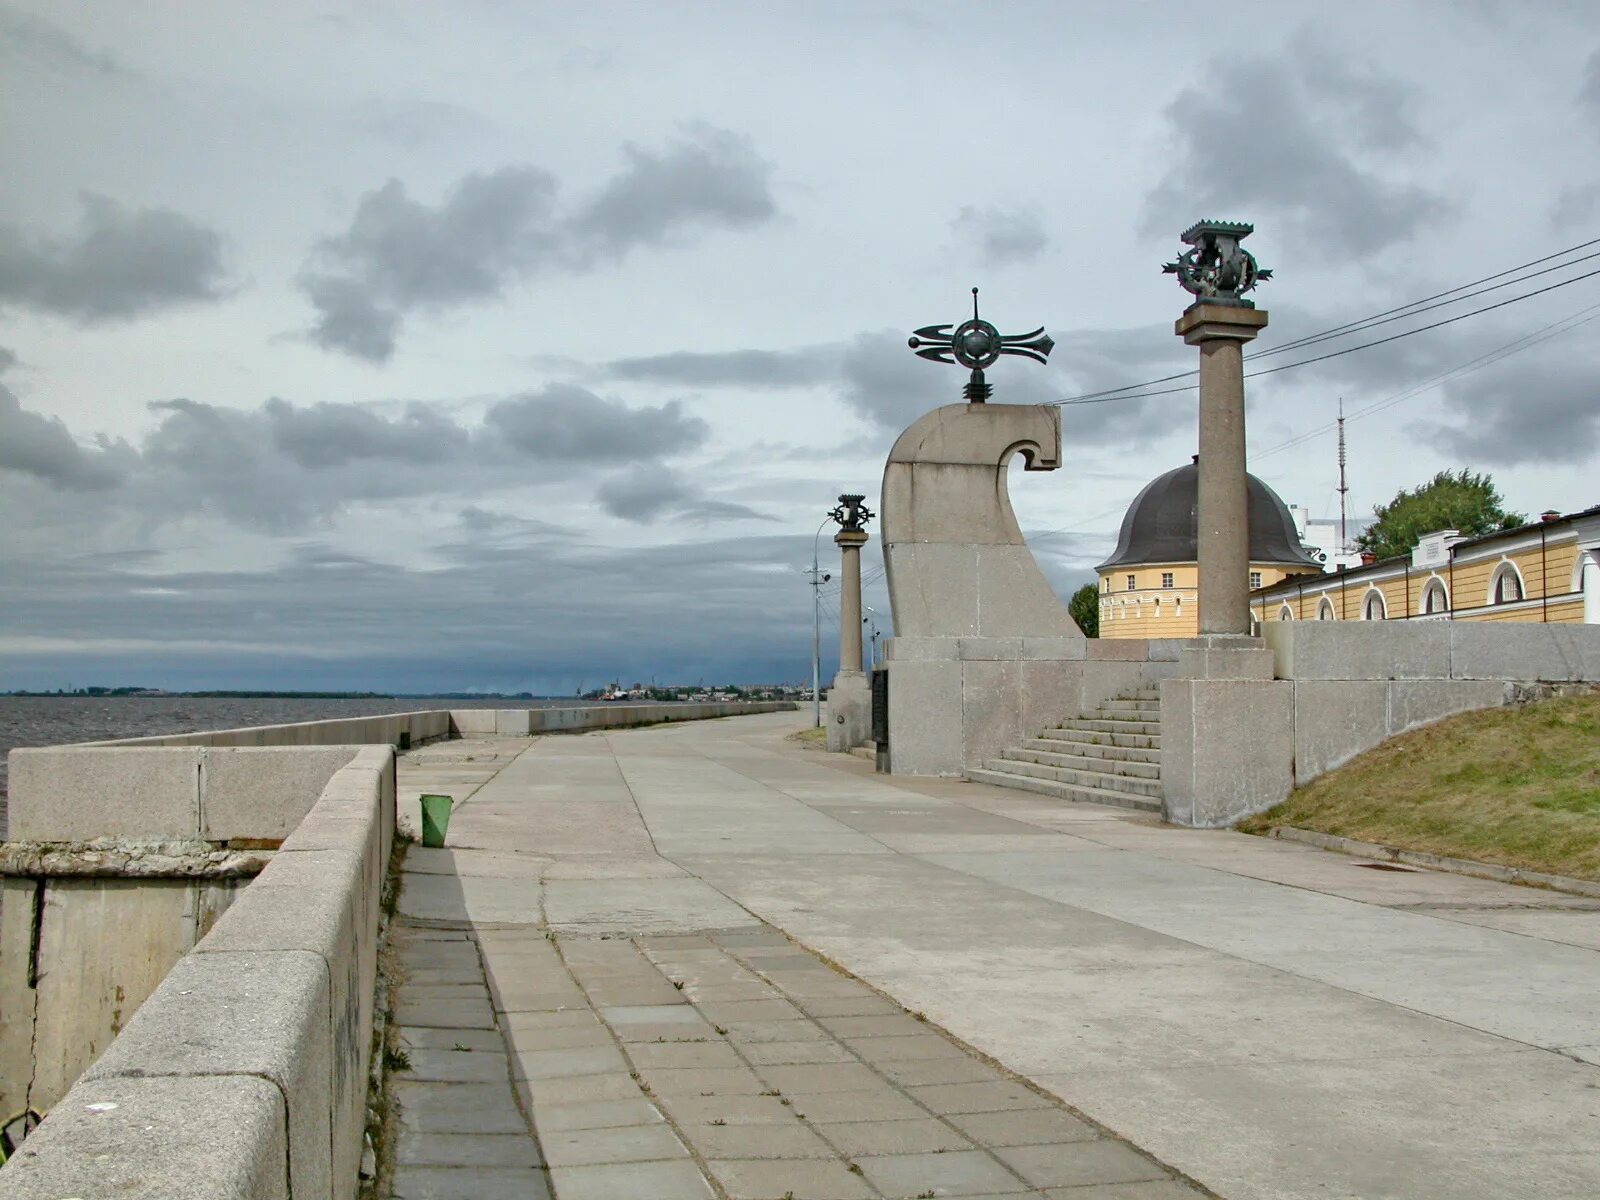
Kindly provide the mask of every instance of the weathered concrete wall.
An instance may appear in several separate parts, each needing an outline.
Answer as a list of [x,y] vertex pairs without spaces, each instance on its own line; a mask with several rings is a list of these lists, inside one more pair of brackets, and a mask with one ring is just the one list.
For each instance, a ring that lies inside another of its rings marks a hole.
[[[62,876],[41,865],[36,873],[4,877],[4,926],[0,930],[0,1114],[49,1110],[119,1033],[174,964],[207,934],[235,897],[244,880],[226,877],[156,877]],[[262,748],[137,746],[19,749],[10,754],[10,837],[7,864],[24,862],[17,850],[56,848],[58,858],[102,859],[158,848],[168,860],[196,859],[229,842],[274,847],[294,832],[335,774],[362,752],[355,746]]]
[[147,746],[213,746],[266,747],[287,746],[400,744],[403,734],[414,744],[451,736],[451,713],[443,709],[413,712],[239,728],[235,729],[155,736],[87,744],[122,747]]
[[452,734],[457,737],[524,736],[541,733],[580,732],[597,729],[630,727],[660,723],[697,720],[775,711],[791,711],[796,707],[792,701],[773,702],[736,702],[609,704],[519,709],[457,709],[449,713]]
[[[1600,628],[1563,624],[1540,625],[1438,622],[1306,622],[1266,622],[1261,640],[1240,638],[1267,651],[1209,649],[1198,657],[1188,651],[1182,676],[1162,686],[1162,779],[1167,818],[1175,823],[1212,827],[1226,825],[1280,803],[1290,792],[1396,735],[1461,712],[1501,705],[1515,700],[1527,685],[1600,682]],[[1270,652],[1271,677],[1252,662]],[[1230,653],[1249,669],[1233,669],[1227,660]]]
[[175,1196],[350,1197],[357,1191],[372,1026],[381,889],[395,827],[394,756],[390,746],[363,747],[330,780],[270,863],[191,952],[179,960],[120,1034],[0,1173],[0,1196],[33,1198],[112,1194],[133,1199]]
[[1180,642],[1161,640],[1104,641],[1081,638],[898,638],[888,640],[886,654],[889,678],[890,772],[900,774],[958,775],[1009,747],[1108,699],[1150,685],[1177,673]]
[[355,745],[256,748],[219,746],[155,747],[142,741],[130,743],[18,749],[10,753],[9,840],[19,842],[70,842],[104,838],[133,839],[197,839],[221,843],[237,839],[282,840],[300,823],[328,780],[358,752]]

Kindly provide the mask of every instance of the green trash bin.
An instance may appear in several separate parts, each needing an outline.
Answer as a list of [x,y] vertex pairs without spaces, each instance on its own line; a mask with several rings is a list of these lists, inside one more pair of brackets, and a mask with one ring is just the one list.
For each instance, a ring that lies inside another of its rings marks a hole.
[[420,798],[423,845],[429,847],[443,847],[452,806],[453,799],[450,795],[422,794]]

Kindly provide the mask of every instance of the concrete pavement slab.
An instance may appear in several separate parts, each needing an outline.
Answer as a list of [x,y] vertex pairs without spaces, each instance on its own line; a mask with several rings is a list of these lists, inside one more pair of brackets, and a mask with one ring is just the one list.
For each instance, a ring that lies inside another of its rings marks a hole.
[[391,1194],[394,1200],[525,1200],[550,1200],[545,1174],[537,1169],[523,1168],[415,1167],[403,1167],[396,1170]]
[[[953,781],[874,777],[865,765],[785,745],[793,714],[534,742],[462,807],[485,851],[539,856],[557,946],[622,1047],[652,1062],[727,1060],[728,1049],[756,1068],[650,1066],[519,1084],[534,1115],[613,1104],[651,1110],[649,1072],[683,1072],[656,1101],[691,1139],[706,1132],[710,1162],[843,1164],[844,1159],[760,1159],[722,1150],[737,1128],[905,1126],[883,1157],[926,1154],[916,1137],[966,1139],[1013,1158],[1040,1190],[1081,1200],[1168,1200],[1194,1194],[1181,1180],[1127,1178],[1118,1171],[1161,1171],[1121,1141],[938,1035],[938,1025],[1232,1198],[1347,1195],[1486,1200],[1600,1195],[1595,1073],[1585,996],[1596,993],[1600,914],[1555,896],[1429,872],[1380,873],[1306,847],[1226,833],[1175,830],[1129,815]],[[730,1072],[729,1083],[857,1065],[868,1050],[874,1084],[854,1091],[800,1091],[817,1077],[794,1074],[781,1094],[699,1095],[724,1081],[692,1072]],[[699,1010],[783,996],[800,1014],[785,1020],[720,1020]],[[930,1020],[917,1023],[869,987],[808,961],[794,941],[821,952]],[[570,1030],[561,1011],[507,1014],[509,1030]],[[838,1035],[815,1018],[900,1017],[889,1026]],[[666,1004],[624,1004],[675,982],[684,984]],[[891,1043],[940,1051],[941,1058],[903,1058]],[[653,1048],[716,1046],[710,1057]],[[775,1154],[792,1134],[771,1132],[763,1144]]]
[[550,1181],[560,1200],[616,1200],[620,1197],[650,1197],[654,1200],[712,1200],[714,1193],[697,1166],[686,1159],[672,1161],[551,1168]]

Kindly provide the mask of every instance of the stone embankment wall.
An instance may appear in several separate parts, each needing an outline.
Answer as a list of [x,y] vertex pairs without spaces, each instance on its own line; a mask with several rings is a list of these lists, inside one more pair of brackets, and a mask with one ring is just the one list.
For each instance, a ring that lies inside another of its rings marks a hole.
[[38,1198],[82,1195],[155,1196],[346,1197],[355,1194],[363,1142],[381,897],[394,830],[394,752],[385,746],[355,749],[264,869],[190,952],[180,958],[105,1053],[86,1071],[0,1173],[0,1196]]
[[1263,635],[1274,656],[1276,678],[1293,684],[1293,783],[1297,787],[1339,766],[1387,738],[1457,713],[1515,701],[1527,684],[1600,683],[1600,627],[1548,624],[1518,625],[1441,621],[1404,623],[1281,622],[1264,625]]
[[1600,683],[1600,626],[1422,621],[1398,622],[1292,622],[1268,622],[1262,629],[1267,652],[1231,651],[1241,670],[1215,667],[1174,679],[1162,686],[1162,780],[1168,821],[1204,827],[1223,827],[1279,803],[1292,791],[1396,735],[1461,712],[1512,703],[1541,688]]
[[0,1120],[28,1111],[50,1115],[0,1173],[0,1197],[228,1195],[353,1196],[362,1146],[380,896],[395,829],[394,747],[450,736],[522,735],[794,709],[783,703],[602,706],[585,709],[441,710],[12,752],[10,836],[0,852]]
[[405,713],[146,737],[85,745],[116,747],[188,746],[245,747],[382,744],[404,747],[448,737],[511,736],[625,727],[795,709],[793,701],[727,702],[612,704],[547,708],[427,710]]

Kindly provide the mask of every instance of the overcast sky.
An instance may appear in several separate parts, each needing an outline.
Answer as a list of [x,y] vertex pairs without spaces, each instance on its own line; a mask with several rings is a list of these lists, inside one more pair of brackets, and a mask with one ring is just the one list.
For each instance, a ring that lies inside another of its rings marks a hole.
[[[1600,236],[1600,7],[1590,3],[1234,3],[1225,13],[1192,4],[678,3],[75,4],[60,0],[0,6],[0,12],[0,688],[113,684],[567,691],[612,680],[795,680],[810,674],[812,535],[839,491],[876,494],[893,437],[922,411],[958,399],[962,372],[914,358],[904,340],[916,325],[963,320],[973,284],[1005,333],[1045,326],[1059,343],[1048,368],[1011,358],[991,372],[998,402],[1039,402],[1165,375],[1194,365],[1171,329],[1187,298],[1160,270],[1185,226],[1203,215],[1254,221],[1271,322],[1262,349]],[[1351,507],[1357,513],[1448,466],[1492,471],[1510,505],[1527,513],[1600,504],[1600,320],[1351,422]],[[1441,330],[1250,384],[1252,468],[1289,502],[1337,514],[1332,432],[1269,450],[1375,404],[1600,302],[1600,277]],[[1120,514],[1144,482],[1194,452],[1194,397],[1183,394],[1067,409],[1062,470],[1013,478],[1014,503],[1044,568],[1065,596],[1111,548]],[[888,632],[881,579],[867,593]]]

